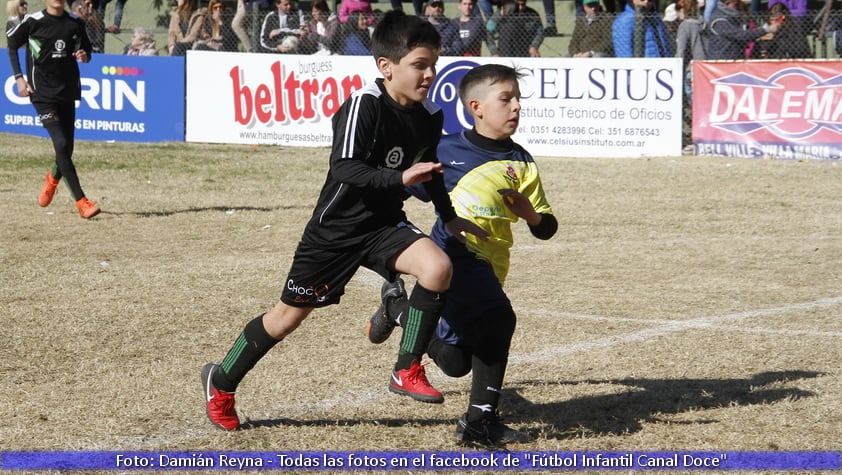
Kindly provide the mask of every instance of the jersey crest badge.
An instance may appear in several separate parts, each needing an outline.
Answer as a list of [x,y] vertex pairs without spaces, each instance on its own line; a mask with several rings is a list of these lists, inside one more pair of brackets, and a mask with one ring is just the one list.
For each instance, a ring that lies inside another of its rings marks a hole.
[[393,169],[398,168],[402,164],[404,156],[404,152],[401,146],[395,146],[387,152],[385,159],[385,166]]
[[508,165],[506,171],[506,178],[512,182],[514,183],[518,183],[519,182],[519,178],[516,171],[515,170],[511,165]]

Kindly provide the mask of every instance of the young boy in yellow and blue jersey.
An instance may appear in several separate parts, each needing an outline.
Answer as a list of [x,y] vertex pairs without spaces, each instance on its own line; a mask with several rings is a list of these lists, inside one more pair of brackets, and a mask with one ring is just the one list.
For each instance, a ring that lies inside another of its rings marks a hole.
[[[559,226],[545,195],[536,163],[531,155],[511,139],[519,124],[520,110],[519,72],[510,67],[494,63],[474,68],[465,75],[459,86],[460,99],[473,118],[476,126],[471,130],[442,137],[437,152],[444,169],[444,181],[457,215],[477,224],[491,235],[485,242],[468,235],[464,244],[448,232],[440,219],[435,223],[430,236],[449,256],[453,264],[453,274],[442,317],[427,352],[446,375],[458,377],[473,373],[468,409],[457,422],[456,439],[463,444],[495,445],[530,441],[529,435],[502,424],[497,411],[510,346],[516,323],[516,316],[503,287],[510,265],[510,249],[514,243],[511,224],[523,218],[536,238],[547,240],[555,234]],[[398,279],[382,287],[382,305],[369,321],[368,336],[373,343],[381,343],[388,338],[394,328],[406,322],[408,303],[402,280]],[[422,199],[426,198],[422,189],[413,186],[407,190]]]

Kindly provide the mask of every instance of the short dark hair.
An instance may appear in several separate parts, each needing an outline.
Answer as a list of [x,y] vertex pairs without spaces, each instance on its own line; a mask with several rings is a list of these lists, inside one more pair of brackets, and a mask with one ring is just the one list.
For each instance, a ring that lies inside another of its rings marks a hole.
[[414,48],[421,46],[426,46],[438,51],[441,47],[441,38],[434,25],[420,17],[407,15],[402,10],[393,10],[386,13],[376,26],[371,39],[371,51],[375,58],[384,57],[394,62],[398,62]]
[[458,90],[461,100],[467,109],[467,102],[471,100],[468,96],[469,90],[480,84],[487,83],[489,86],[504,81],[517,83],[520,78],[524,77],[525,74],[512,67],[500,64],[484,64],[471,69],[459,82]]
[[326,0],[314,0],[311,4],[311,9],[315,9],[318,11],[326,13],[330,13],[330,9],[328,4]]

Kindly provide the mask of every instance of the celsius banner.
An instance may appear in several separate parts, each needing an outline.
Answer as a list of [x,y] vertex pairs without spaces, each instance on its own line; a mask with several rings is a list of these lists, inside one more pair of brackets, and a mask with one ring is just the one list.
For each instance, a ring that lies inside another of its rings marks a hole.
[[761,158],[839,160],[842,156],[842,68],[842,61],[803,61],[693,62],[693,139],[697,155],[711,155]]
[[[82,99],[77,104],[76,138],[87,140],[135,142],[184,141],[184,60],[180,57],[147,57],[116,55],[93,54],[90,63],[80,63],[82,90]],[[0,78],[3,82],[1,132],[47,136],[28,98],[18,96],[13,76],[8,60],[0,60]],[[20,53],[21,67],[25,68],[23,49]],[[7,49],[0,49],[0,56],[7,58]]]
[[[428,96],[445,110],[445,134],[456,133],[473,125],[458,99],[457,84],[464,74],[477,65],[495,62],[516,67],[525,74],[521,82],[522,101],[521,122],[515,139],[534,155],[582,157],[630,157],[681,154],[682,106],[682,61],[676,58],[627,60],[623,59],[522,58],[442,57],[437,63],[438,75]],[[268,55],[190,51],[187,57],[186,141],[255,144],[276,144],[294,146],[330,146],[332,138],[331,117],[350,94],[380,76],[372,57]]]

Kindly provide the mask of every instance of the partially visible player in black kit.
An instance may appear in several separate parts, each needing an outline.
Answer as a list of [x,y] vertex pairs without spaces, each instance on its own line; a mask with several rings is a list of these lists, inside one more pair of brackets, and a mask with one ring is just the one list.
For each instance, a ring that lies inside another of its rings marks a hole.
[[[86,197],[81,187],[72,157],[74,147],[75,125],[75,101],[81,99],[81,85],[80,72],[77,61],[89,63],[92,49],[83,21],[65,11],[65,0],[45,0],[46,6],[44,10],[29,15],[16,27],[7,32],[9,56],[19,96],[29,98],[51,138],[55,151],[55,163],[52,170],[47,173],[44,186],[38,197],[39,206],[46,207],[51,203],[59,182],[63,177],[73,196],[81,218],[89,219],[100,213],[100,208]],[[18,49],[27,46],[26,67],[26,78],[23,74],[18,55]]]

